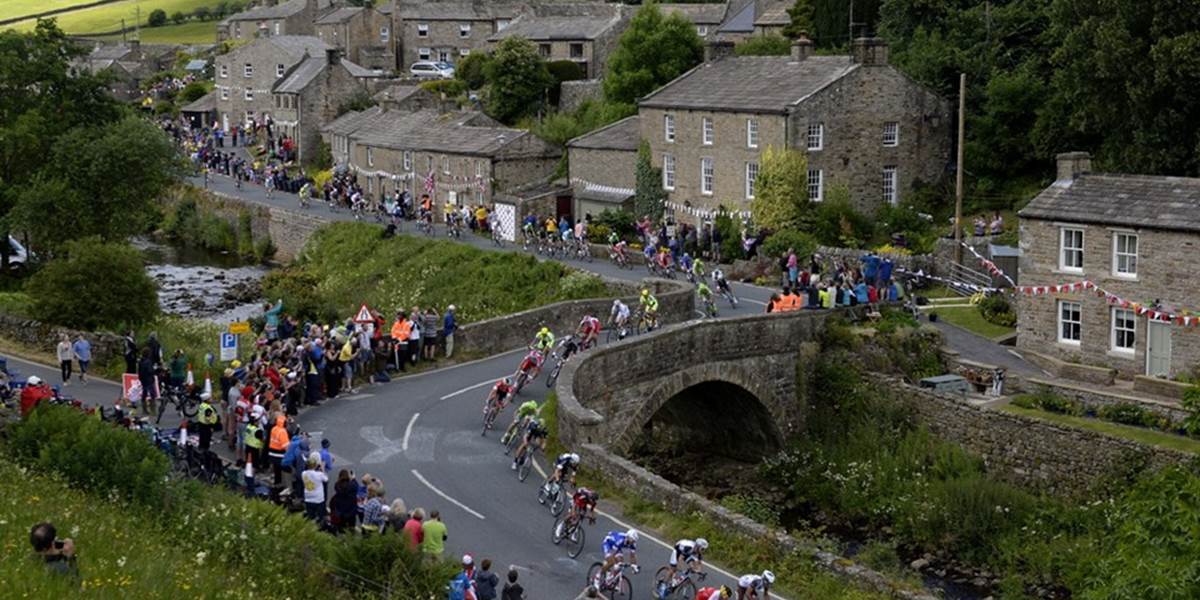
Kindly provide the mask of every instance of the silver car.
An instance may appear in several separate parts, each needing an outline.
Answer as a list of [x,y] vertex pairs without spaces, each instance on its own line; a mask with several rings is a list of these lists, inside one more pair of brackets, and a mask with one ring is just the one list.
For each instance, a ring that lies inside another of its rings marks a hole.
[[415,77],[421,79],[450,79],[454,77],[455,71],[454,65],[445,62],[429,61],[414,62],[410,67],[410,74]]

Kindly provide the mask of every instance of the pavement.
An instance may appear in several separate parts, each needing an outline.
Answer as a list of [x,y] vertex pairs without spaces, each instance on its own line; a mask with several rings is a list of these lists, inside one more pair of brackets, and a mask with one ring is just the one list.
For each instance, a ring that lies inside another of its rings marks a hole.
[[[399,378],[387,384],[368,386],[303,412],[297,420],[315,439],[329,437],[336,469],[353,468],[359,477],[368,472],[385,481],[387,498],[403,497],[409,509],[439,510],[448,527],[447,554],[452,557],[467,553],[493,560],[493,569],[502,579],[510,564],[518,569],[530,599],[573,599],[586,584],[586,572],[593,562],[601,560],[600,543],[606,532],[631,527],[617,508],[601,499],[601,516],[594,526],[587,526],[584,553],[574,560],[550,541],[554,517],[535,500],[547,461],[538,457],[537,470],[524,484],[517,479],[497,440],[513,414],[511,406],[497,419],[497,430],[480,436],[483,402],[493,382],[515,371],[523,352],[513,352]],[[661,540],[643,532],[638,560],[644,567],[639,575],[628,571],[636,596],[645,597],[652,591],[654,572],[668,561],[673,540]],[[1016,359],[990,341],[961,337],[953,327],[944,330],[949,344],[970,359],[1003,364]],[[260,186],[247,185],[238,191],[229,179],[218,176],[211,180],[208,188],[249,201],[300,210],[294,195],[281,193],[268,199]],[[742,301],[736,311],[721,299],[719,306],[723,316],[761,313],[773,289],[734,283],[734,291]],[[72,383],[65,392],[90,404],[110,404],[120,390],[114,383],[98,381],[85,386]],[[622,270],[605,260],[571,265],[618,279],[638,280],[647,274],[643,269]],[[58,383],[58,370],[10,357],[11,365]],[[544,374],[524,389],[518,402],[531,398],[541,401],[548,391]],[[736,584],[736,576],[715,565],[707,565],[711,585]],[[333,213],[315,203],[308,211],[333,220],[352,220],[347,211]],[[483,249],[496,250],[489,240],[469,235],[461,241]]]

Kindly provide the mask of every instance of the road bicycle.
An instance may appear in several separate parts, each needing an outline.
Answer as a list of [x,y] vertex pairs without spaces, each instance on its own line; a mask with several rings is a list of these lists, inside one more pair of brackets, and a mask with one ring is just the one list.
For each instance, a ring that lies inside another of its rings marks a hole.
[[556,517],[560,515],[566,503],[566,494],[560,481],[551,481],[548,477],[539,489],[537,498],[539,503],[545,505],[549,510]]
[[636,335],[640,335],[643,333],[648,333],[657,328],[657,321],[656,317],[648,313],[644,310],[639,310],[635,322],[635,327],[634,331]]
[[611,344],[620,341],[628,334],[628,318],[626,323],[618,326],[615,322],[610,322],[606,330],[605,344]]
[[508,455],[517,448],[524,436],[523,433],[527,428],[532,417],[526,416],[519,421],[513,422],[508,428],[500,440],[505,447],[504,455]]
[[706,317],[711,318],[717,318],[718,314],[718,310],[711,294],[708,296],[702,297],[703,303],[703,311]]
[[732,309],[736,309],[739,301],[727,284],[723,286],[718,283],[718,291],[729,303]]
[[[628,577],[624,575],[624,570],[631,565],[622,561],[618,563],[604,575],[598,586],[600,593],[613,600],[628,600],[632,598],[632,586]],[[595,561],[589,569],[587,579],[587,585],[593,585],[599,578],[600,572],[603,568],[603,563]]]
[[580,555],[584,546],[586,537],[582,522],[582,517],[574,510],[570,510],[566,516],[556,520],[552,530],[552,542],[556,545],[560,545],[565,539],[567,543],[567,553],[570,558],[575,559]]
[[668,582],[669,567],[664,566],[659,569],[655,576],[655,591],[654,598],[658,600],[676,599],[681,600],[691,600],[695,598],[697,591],[697,584],[691,579],[694,574],[698,581],[704,581],[708,574],[694,570],[690,558],[686,570],[681,572],[677,570],[675,576]]
[[517,472],[519,481],[524,482],[527,478],[531,471],[536,453],[537,447],[527,443],[522,451],[515,459],[518,465]]
[[610,247],[609,250],[609,259],[621,269],[625,269],[632,268],[625,253],[616,251]]
[[564,364],[572,354],[579,350],[578,344],[574,341],[574,336],[566,336],[559,344],[558,349],[556,349],[551,358],[555,361],[555,365],[548,375],[546,382],[546,388],[553,387]]
[[447,228],[447,234],[448,238],[461,239],[462,231],[462,225],[460,220],[456,218],[451,218],[448,223]]
[[594,258],[591,253],[589,244],[584,240],[579,240],[576,242],[575,255],[579,260],[590,263],[594,261]]
[[486,432],[493,427],[495,421],[503,406],[503,398],[493,400],[487,400],[483,415],[483,422],[481,436],[486,436]]
[[181,388],[168,386],[165,391],[158,400],[158,410],[155,423],[159,423],[165,411],[168,404],[174,404],[177,413],[188,419],[195,417],[197,413],[199,403],[198,398],[194,395]]
[[499,229],[498,224],[493,224],[491,227],[491,239],[494,245],[500,248],[504,248],[504,240]]

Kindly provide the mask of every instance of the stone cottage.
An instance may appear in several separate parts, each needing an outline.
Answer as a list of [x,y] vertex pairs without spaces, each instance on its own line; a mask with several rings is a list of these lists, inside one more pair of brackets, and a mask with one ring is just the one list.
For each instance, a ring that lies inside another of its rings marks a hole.
[[262,122],[275,112],[275,100],[272,93],[275,86],[294,66],[310,57],[323,57],[332,47],[314,36],[279,35],[258,38],[215,58],[215,90],[218,94],[216,107],[221,128],[227,130],[232,126],[239,126],[253,119]]
[[1195,315],[1200,313],[1200,297],[1191,264],[1200,249],[1200,178],[1092,173],[1089,154],[1077,152],[1058,155],[1056,180],[1020,211],[1020,292],[1016,297],[1018,317],[1018,348],[1025,352],[1051,356],[1071,362],[1110,367],[1127,376],[1142,375],[1175,377],[1182,373],[1193,373],[1200,362],[1200,332]]
[[315,35],[323,41],[337,49],[352,62],[365,68],[391,71],[395,70],[396,60],[393,41],[391,18],[373,8],[358,6],[344,6],[331,11],[314,22]]
[[697,34],[702,40],[707,40],[711,36],[715,37],[717,28],[724,20],[729,3],[661,3],[657,5],[665,17],[675,13],[681,15],[695,26]]
[[393,14],[394,29],[397,33],[399,69],[404,74],[415,61],[437,61],[455,63],[472,51],[487,48],[488,37],[504,29],[525,9],[525,5],[514,2],[465,2],[452,1],[399,1],[392,7],[382,9]]
[[508,37],[517,36],[527,39],[537,45],[540,55],[547,61],[571,61],[580,66],[587,79],[596,79],[604,73],[608,58],[632,16],[632,11],[622,4],[579,2],[534,4],[530,11],[523,14],[488,38],[488,42],[497,43]]
[[295,140],[298,160],[304,162],[316,156],[321,138],[320,128],[334,119],[340,105],[365,89],[351,69],[352,63],[342,58],[339,50],[330,48],[322,55],[304,57],[301,61],[286,71],[272,88],[273,105],[271,114],[276,128],[276,135]]
[[261,36],[302,35],[311,35],[315,33],[314,22],[331,9],[333,5],[333,0],[289,0],[280,3],[275,0],[268,0],[261,6],[228,16],[217,25],[217,41],[232,40],[250,40]]
[[831,185],[846,185],[857,210],[871,214],[884,204],[899,205],[916,183],[938,181],[951,163],[951,124],[949,102],[889,65],[887,44],[877,39],[856,39],[848,56],[814,56],[810,40],[797,40],[788,56],[728,57],[704,63],[638,101],[641,137],[650,143],[654,166],[662,169],[670,209],[698,216],[718,210],[749,211],[762,152],[769,147],[790,147],[807,153],[809,200],[821,202]]
[[573,215],[577,217],[595,216],[607,209],[632,209],[636,183],[635,173],[637,152],[640,139],[640,126],[639,117],[635,115],[571,140],[567,144],[570,183],[574,192]]

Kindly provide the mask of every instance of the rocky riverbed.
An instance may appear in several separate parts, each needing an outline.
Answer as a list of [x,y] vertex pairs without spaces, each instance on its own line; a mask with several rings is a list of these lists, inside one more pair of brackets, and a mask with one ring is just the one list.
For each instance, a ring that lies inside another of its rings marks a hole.
[[137,240],[135,244],[147,258],[146,272],[158,283],[160,308],[166,313],[192,318],[199,318],[219,323],[245,319],[261,310],[262,299],[261,280],[270,271],[266,266],[244,263],[235,256],[189,248],[177,248],[146,240]]

